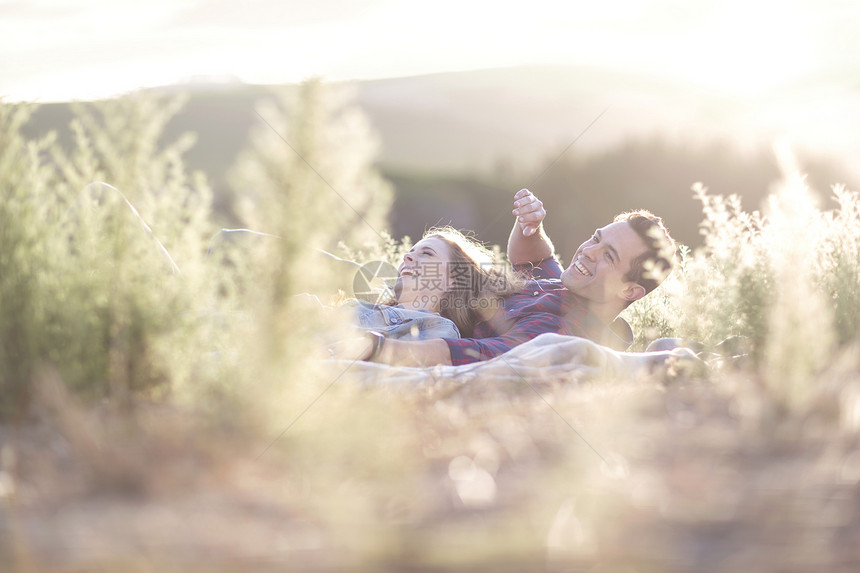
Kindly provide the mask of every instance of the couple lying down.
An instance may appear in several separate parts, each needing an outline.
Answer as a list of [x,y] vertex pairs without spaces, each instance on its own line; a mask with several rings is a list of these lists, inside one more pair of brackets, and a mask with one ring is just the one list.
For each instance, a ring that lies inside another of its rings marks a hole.
[[[402,366],[463,365],[492,359],[545,333],[585,338],[614,351],[625,351],[634,340],[631,328],[619,315],[628,305],[653,291],[671,270],[676,246],[659,217],[642,210],[618,215],[613,222],[596,230],[577,250],[566,270],[554,259],[554,247],[542,226],[547,213],[541,201],[525,188],[515,195],[513,214],[516,218],[508,243],[508,258],[514,270],[495,264],[489,253],[462,235],[448,230],[431,230],[404,257],[398,269],[394,306],[363,306],[359,318],[368,335],[331,345],[330,352],[334,358]],[[676,350],[650,354],[647,358],[661,361]]]
[[[629,325],[618,316],[629,304],[651,292],[671,269],[676,246],[659,218],[644,210],[618,215],[613,222],[595,231],[577,250],[566,270],[554,258],[554,246],[542,228],[546,212],[537,197],[524,188],[515,195],[513,215],[517,216],[508,242],[508,258],[514,269],[498,264],[487,249],[451,229],[430,230],[404,257],[398,269],[394,300],[384,306],[354,302],[359,324],[369,335],[330,345],[331,356],[372,365],[420,366],[486,364],[514,358],[508,351],[516,347],[519,356],[527,356],[530,367],[545,360],[537,355],[555,359],[570,352],[625,364],[650,365],[672,356],[697,359],[695,354],[685,348],[677,349],[674,338],[655,341],[660,352],[624,353],[634,339]],[[179,274],[178,265],[121,192],[106,183],[91,183],[64,216],[64,225],[80,224],[87,205],[115,206],[144,232],[160,253],[169,272]],[[231,235],[276,237],[247,230],[224,230],[214,237],[209,251]]]

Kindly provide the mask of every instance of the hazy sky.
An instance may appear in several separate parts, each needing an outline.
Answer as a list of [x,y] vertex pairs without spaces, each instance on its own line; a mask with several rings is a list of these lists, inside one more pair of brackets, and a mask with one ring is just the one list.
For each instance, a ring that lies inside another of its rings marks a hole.
[[567,1],[531,0],[527,2],[439,0],[432,2],[381,0],[150,0],[141,3],[118,0],[46,0],[0,1],[0,95],[9,100],[27,99],[45,101],[102,97],[146,86],[174,83],[198,76],[232,76],[251,83],[284,83],[318,75],[331,80],[375,78],[523,64],[602,65],[678,77],[741,96],[812,74],[860,83],[860,4],[855,0],[786,0],[767,2],[725,0],[647,1]]

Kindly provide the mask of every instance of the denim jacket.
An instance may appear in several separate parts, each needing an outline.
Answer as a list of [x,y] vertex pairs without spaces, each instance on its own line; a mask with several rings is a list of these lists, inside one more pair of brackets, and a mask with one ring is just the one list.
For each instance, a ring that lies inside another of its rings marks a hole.
[[450,320],[428,311],[408,309],[401,306],[373,305],[354,301],[347,304],[355,309],[359,325],[362,329],[378,331],[387,338],[411,340],[422,340],[440,338],[460,338],[460,334],[456,325]]

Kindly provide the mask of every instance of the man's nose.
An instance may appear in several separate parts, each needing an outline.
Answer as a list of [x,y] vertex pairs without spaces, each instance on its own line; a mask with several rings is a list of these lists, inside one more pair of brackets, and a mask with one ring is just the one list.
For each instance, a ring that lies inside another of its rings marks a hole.
[[408,253],[405,253],[403,258],[404,262],[410,262],[414,261],[414,259],[411,253],[407,252]]
[[598,255],[599,247],[598,245],[594,245],[583,248],[582,252],[583,256],[587,257],[589,260],[594,261]]

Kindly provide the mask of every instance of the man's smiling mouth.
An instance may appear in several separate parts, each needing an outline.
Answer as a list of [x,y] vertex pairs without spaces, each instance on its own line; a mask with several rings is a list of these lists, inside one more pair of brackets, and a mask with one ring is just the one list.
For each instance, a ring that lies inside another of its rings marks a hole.
[[581,274],[585,276],[592,276],[592,273],[585,268],[579,261],[580,260],[576,260],[573,265],[576,270]]

